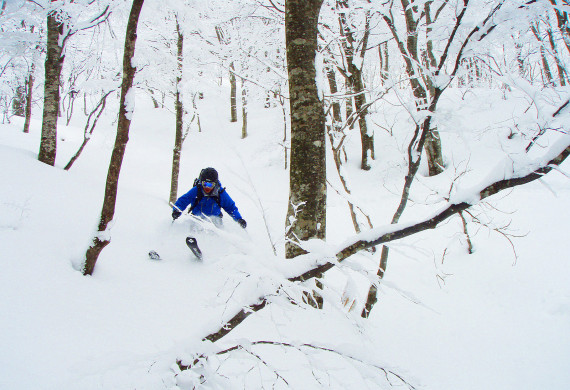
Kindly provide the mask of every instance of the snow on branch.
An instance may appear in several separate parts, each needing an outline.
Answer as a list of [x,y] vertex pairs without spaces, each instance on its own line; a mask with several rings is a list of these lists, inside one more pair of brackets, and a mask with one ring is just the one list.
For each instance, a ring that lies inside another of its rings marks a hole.
[[[396,224],[383,229],[383,233],[376,237],[369,239],[361,239],[345,247],[336,254],[336,260],[340,262],[345,259],[362,250],[382,244],[404,238],[428,229],[433,229],[439,224],[448,218],[459,212],[467,209],[475,204],[467,201],[463,201],[456,203],[451,203],[431,217],[415,224]],[[543,166],[526,175],[502,180],[493,183],[487,186],[474,195],[480,200],[496,194],[506,189],[526,184],[543,177],[543,176],[559,166],[570,154],[570,145],[566,145],[563,151]],[[336,265],[329,262],[306,272],[301,275],[289,279],[289,281],[296,281],[307,280],[327,271]]]
[[[353,352],[345,351],[341,348],[328,346],[324,346],[307,343],[292,343],[268,340],[250,341],[245,340],[237,344],[214,353],[219,356],[241,351],[247,353],[273,373],[278,381],[283,381],[288,387],[289,384],[285,377],[280,373],[278,368],[264,360],[260,354],[253,351],[253,347],[258,346],[276,346],[297,351],[306,356],[309,356],[315,352],[334,355],[352,363],[355,367],[360,366],[364,368],[371,368],[377,372],[391,386],[404,386],[410,390],[416,389],[408,380],[393,370],[379,365],[359,356]],[[177,360],[177,365],[181,372],[195,367],[204,366],[209,356],[201,355],[193,359],[191,364],[182,360]],[[370,373],[362,373],[363,377],[372,380]]]
[[[470,208],[484,199],[508,189],[532,182],[541,178],[553,170],[559,170],[560,165],[570,156],[570,143],[568,135],[561,137],[557,143],[553,144],[549,150],[542,158],[538,164],[521,168],[510,177],[492,182],[486,182],[454,199],[449,199],[448,204],[427,218],[418,222],[392,224],[356,235],[354,239],[341,249],[327,255],[320,259],[311,258],[312,265],[307,271],[297,271],[296,276],[287,277],[280,286],[272,290],[260,294],[253,303],[240,309],[233,317],[223,321],[219,329],[206,336],[201,340],[215,343],[227,335],[252,314],[263,309],[270,303],[272,295],[279,295],[285,284],[302,282],[319,277],[349,257],[363,250],[413,235],[429,229],[434,229],[442,222],[454,215]],[[197,358],[192,364],[184,365],[179,360],[178,365],[181,370],[189,370],[201,359]],[[557,117],[568,106],[569,102],[565,101],[552,116]],[[285,343],[279,344],[287,347]]]
[[[366,236],[371,238],[360,238],[337,252],[335,260],[318,265],[296,276],[290,277],[286,280],[291,283],[298,282],[303,282],[321,275],[334,267],[340,262],[362,250],[407,237],[421,232],[428,229],[434,229],[442,222],[454,215],[473,206],[481,200],[496,194],[504,190],[532,182],[542,177],[551,171],[556,170],[570,154],[570,144],[565,136],[563,150],[544,165],[525,175],[501,180],[492,183],[479,190],[475,190],[470,198],[476,200],[452,202],[429,218],[415,223],[402,223],[390,225],[357,235],[356,238]],[[216,331],[204,337],[204,341],[216,342],[228,334],[246,319],[249,315],[262,309],[269,303],[269,295],[258,297],[256,302],[242,309],[230,319],[225,321],[223,325]]]

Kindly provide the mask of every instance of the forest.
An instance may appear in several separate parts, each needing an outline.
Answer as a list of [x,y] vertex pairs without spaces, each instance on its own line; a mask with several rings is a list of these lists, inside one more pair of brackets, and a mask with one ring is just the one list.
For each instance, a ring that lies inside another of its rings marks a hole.
[[[570,358],[570,271],[565,222],[570,218],[568,170],[570,112],[569,75],[565,65],[570,63],[570,3],[566,0],[9,0],[0,0],[0,182],[1,311],[6,314],[0,325],[0,387],[10,389],[314,389],[508,389],[565,388],[570,378],[566,368]],[[190,189],[204,167],[215,167],[245,220],[241,227],[226,213],[222,227],[185,212],[173,221],[172,204]],[[183,241],[189,234],[197,239],[205,258],[195,259]]]

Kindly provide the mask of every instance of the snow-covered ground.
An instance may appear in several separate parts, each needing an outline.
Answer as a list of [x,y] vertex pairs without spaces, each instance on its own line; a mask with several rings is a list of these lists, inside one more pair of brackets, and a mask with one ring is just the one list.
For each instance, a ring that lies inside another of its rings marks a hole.
[[[367,321],[339,304],[346,283],[360,306],[368,288],[367,278],[355,272],[362,267],[374,273],[379,254],[356,255],[326,278],[325,309],[320,311],[292,305],[281,299],[254,314],[221,342],[219,349],[242,343],[243,349],[216,357],[201,370],[176,375],[176,359],[195,356],[211,347],[200,341],[243,305],[254,303],[258,296],[278,286],[286,265],[281,258],[289,180],[284,165],[282,114],[279,109],[269,110],[251,104],[248,138],[241,140],[241,123],[230,124],[226,114],[226,96],[208,95],[200,107],[202,133],[193,127],[184,145],[179,195],[188,190],[202,167],[213,166],[249,225],[245,231],[227,217],[223,232],[197,232],[205,256],[202,264],[194,260],[183,242],[193,223],[187,215],[172,223],[168,201],[174,129],[173,114],[165,109],[154,109],[146,96],[139,95],[122,171],[111,244],[103,251],[90,278],[77,271],[97,225],[116,126],[111,106],[80,159],[68,172],[62,169],[82,141],[84,119],[78,112],[71,126],[58,128],[58,156],[55,168],[37,162],[41,122],[36,114],[29,134],[23,134],[21,117],[0,126],[0,389],[191,389],[192,375],[206,374],[205,388],[295,388],[372,389],[403,385],[394,374],[385,375],[379,367],[399,375],[416,388],[440,390],[475,389],[567,389],[570,382],[570,243],[568,234],[570,181],[556,171],[544,179],[495,197],[490,206],[477,206],[476,213],[520,237],[510,237],[469,222],[475,253],[468,255],[460,218],[454,217],[437,229],[394,243],[379,301]],[[359,160],[351,157],[344,169],[357,203],[370,215],[376,227],[388,223],[397,204],[405,169],[404,140],[376,131],[377,158],[370,172],[358,171]],[[465,134],[457,130],[477,117],[483,130],[487,128],[479,113],[465,105],[462,122],[455,116],[440,127],[449,164],[459,172],[466,162],[493,171],[496,133]],[[345,200],[331,188],[328,201],[328,245],[335,247],[354,234]],[[420,177],[414,198],[428,204],[452,168],[439,178]],[[429,206],[412,203],[401,220],[412,221],[422,217]],[[298,345],[298,349],[281,346],[247,346],[254,340],[276,341]],[[354,132],[348,143],[349,155],[358,156],[358,135]],[[152,262],[146,253],[156,249],[164,259]],[[341,188],[331,163],[330,186]],[[329,352],[299,345],[304,343],[336,350]]]

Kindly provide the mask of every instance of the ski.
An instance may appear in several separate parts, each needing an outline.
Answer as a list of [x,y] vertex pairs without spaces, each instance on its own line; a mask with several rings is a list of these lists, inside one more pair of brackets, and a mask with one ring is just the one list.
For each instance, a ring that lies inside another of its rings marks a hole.
[[187,245],[195,256],[201,261],[203,256],[201,251],[198,246],[197,241],[194,237],[187,237],[186,239],[186,243]]
[[[198,246],[196,238],[190,236],[186,238],[186,244],[190,249],[195,256],[200,260],[202,260],[203,256],[201,251],[199,247]],[[162,259],[158,253],[154,250],[149,250],[148,255],[149,259],[154,260],[162,260]]]
[[156,251],[152,250],[148,253],[149,258],[153,260],[161,260],[160,256]]

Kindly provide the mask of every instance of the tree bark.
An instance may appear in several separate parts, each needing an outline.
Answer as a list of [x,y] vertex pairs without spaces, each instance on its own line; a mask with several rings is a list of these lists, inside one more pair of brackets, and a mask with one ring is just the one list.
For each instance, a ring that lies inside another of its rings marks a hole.
[[183,103],[181,97],[181,86],[183,66],[183,47],[184,37],[180,29],[178,18],[176,18],[177,46],[177,67],[178,74],[176,78],[176,87],[175,110],[176,114],[175,135],[175,143],[173,151],[173,155],[171,177],[171,184],[169,200],[172,204],[177,200],[178,184],[183,136],[183,111],[184,113]]
[[132,87],[136,69],[132,65],[137,35],[137,23],[144,0],[133,0],[132,6],[127,25],[123,61],[123,75],[121,89],[120,105],[117,132],[106,181],[105,195],[98,228],[98,234],[94,237],[91,246],[87,249],[85,264],[83,270],[83,275],[92,275],[97,259],[101,252],[110,242],[111,238],[107,229],[114,216],[115,210],[119,177],[126,145],[128,141],[130,125],[134,107],[134,91]]
[[388,78],[389,70],[389,61],[388,42],[384,42],[378,46],[378,51],[380,63],[379,64],[380,66],[381,80],[383,86],[385,82]]
[[552,82],[552,73],[548,61],[546,57],[545,44],[540,31],[538,23],[531,23],[530,26],[531,30],[536,38],[540,45],[540,51],[541,59],[543,70],[543,85],[550,85]]
[[556,15],[559,30],[561,34],[566,47],[570,54],[570,29],[568,13],[560,8],[568,6],[568,0],[549,0],[554,7],[554,11]]
[[42,123],[41,138],[38,160],[49,165],[54,166],[56,158],[57,138],[57,124],[60,100],[60,79],[64,58],[62,54],[63,47],[58,44],[63,31],[63,26],[56,13],[52,11],[47,18],[47,52],[45,64],[44,102]]
[[[339,101],[333,97],[331,105],[332,107],[332,126],[334,130],[339,124],[342,120],[341,113],[341,109]],[[336,79],[336,75],[334,69],[330,68],[326,73],[330,91],[331,95],[335,95],[338,91],[338,88]]]
[[295,243],[303,240],[314,239],[324,239],[326,234],[326,152],[325,123],[323,104],[319,99],[316,82],[315,58],[317,47],[318,17],[323,0],[288,0],[285,4],[285,14],[287,65],[288,70],[291,120],[291,151],[289,204],[286,223],[286,258],[292,258],[306,252]]
[[[428,96],[433,99],[434,92],[430,74],[421,71],[420,63],[421,64],[418,47],[418,36],[417,32],[418,24],[414,17],[417,10],[409,4],[408,0],[401,0],[402,6],[404,11],[406,27],[406,44],[401,40],[396,29],[396,26],[391,18],[385,15],[383,17],[393,35],[406,66],[406,72],[410,80],[413,95],[416,100],[417,111],[425,110],[429,105]],[[429,130],[431,134],[429,134],[425,144],[425,148],[430,176],[436,175],[443,172],[443,161],[441,140],[436,128]],[[435,58],[432,52],[431,45],[426,45],[426,55],[427,59],[426,66],[431,66]],[[431,18],[428,18],[428,22],[431,23]]]
[[26,87],[27,79],[23,85],[19,85],[16,89],[15,95],[12,101],[12,113],[17,116],[21,117],[25,117],[25,109],[26,103],[25,105],[26,95]]
[[235,67],[233,62],[231,62],[230,67],[230,77],[229,75],[230,83],[230,122],[237,122],[237,82],[235,74]]
[[566,86],[566,78],[567,73],[562,61],[554,38],[552,29],[548,27],[547,32],[549,39],[550,46],[554,56],[557,67],[559,83],[560,86]]
[[35,70],[35,64],[32,63],[28,77],[26,83],[26,98],[25,115],[25,119],[23,131],[25,133],[29,133],[31,117],[32,104],[33,96],[34,74]]
[[361,138],[361,169],[366,170],[370,170],[369,159],[375,159],[374,150],[374,139],[372,134],[369,134],[367,122],[367,115],[368,113],[362,69],[365,54],[367,50],[367,45],[369,34],[369,13],[366,14],[365,30],[362,40],[358,45],[360,48],[360,67],[356,65],[354,59],[357,49],[356,44],[351,27],[347,23],[345,11],[349,6],[347,0],[337,0],[337,6],[339,13],[339,22],[342,38],[342,46],[347,65],[346,69],[347,71],[346,77],[354,95],[354,105],[359,126]]
[[248,136],[247,127],[247,113],[248,115],[247,106],[247,97],[248,93],[247,88],[243,79],[242,79],[241,83],[242,91],[242,131],[241,138],[244,139]]

